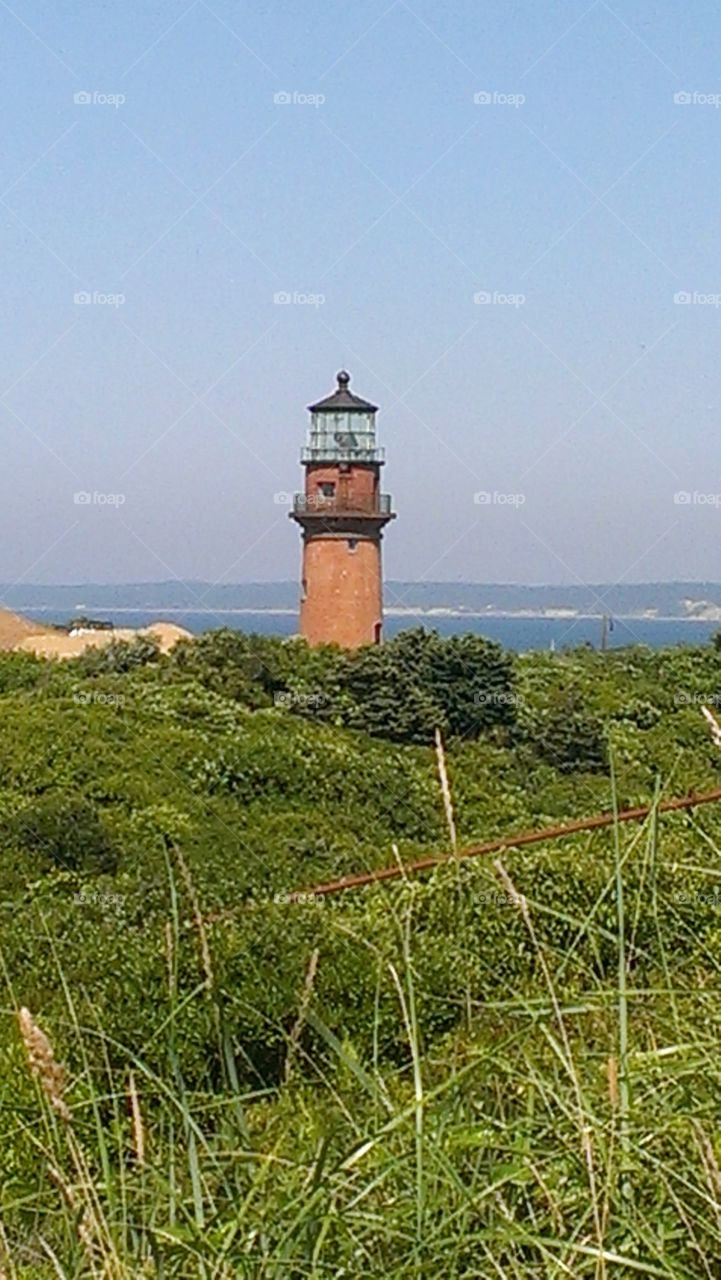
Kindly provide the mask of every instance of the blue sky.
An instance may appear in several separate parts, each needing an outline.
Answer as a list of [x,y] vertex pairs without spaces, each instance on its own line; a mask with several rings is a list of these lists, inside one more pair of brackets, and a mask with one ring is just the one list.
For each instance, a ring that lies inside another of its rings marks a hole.
[[712,3],[457,3],[269,4],[251,7],[224,0],[43,4],[0,3],[2,132],[0,197],[4,298],[0,347],[0,580],[37,582],[146,580],[178,576],[230,581],[293,578],[299,569],[298,533],[275,496],[299,488],[306,404],[331,390],[338,367],[350,369],[354,389],[379,404],[386,475],[399,515],[385,537],[386,574],[395,578],[567,583],[721,577],[719,157],[721,15]]

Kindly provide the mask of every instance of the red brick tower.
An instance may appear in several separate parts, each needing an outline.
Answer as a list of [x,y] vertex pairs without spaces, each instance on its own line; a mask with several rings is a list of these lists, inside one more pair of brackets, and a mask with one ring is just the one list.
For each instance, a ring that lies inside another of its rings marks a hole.
[[300,619],[301,634],[310,644],[335,643],[347,649],[380,642],[382,630],[382,583],[381,550],[382,529],[393,517],[390,495],[379,492],[383,452],[376,444],[376,407],[349,391],[350,374],[340,371],[334,393],[308,408],[311,416],[306,446],[300,456],[305,469],[305,492],[295,495],[292,516],[303,529],[303,552]]

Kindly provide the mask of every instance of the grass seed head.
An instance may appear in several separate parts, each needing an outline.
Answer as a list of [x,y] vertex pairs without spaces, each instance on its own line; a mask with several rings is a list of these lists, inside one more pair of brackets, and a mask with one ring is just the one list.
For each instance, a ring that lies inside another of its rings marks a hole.
[[34,1020],[29,1010],[23,1006],[19,1013],[19,1026],[31,1073],[39,1082],[53,1110],[65,1121],[70,1121],[70,1113],[64,1100],[65,1082],[65,1069],[56,1060],[51,1042]]

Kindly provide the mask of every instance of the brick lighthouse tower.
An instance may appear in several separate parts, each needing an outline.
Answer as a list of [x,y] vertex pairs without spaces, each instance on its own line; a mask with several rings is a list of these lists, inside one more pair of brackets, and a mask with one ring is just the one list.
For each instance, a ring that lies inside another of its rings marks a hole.
[[301,635],[312,645],[332,642],[348,649],[380,642],[382,630],[382,588],[381,543],[383,527],[393,518],[390,495],[380,493],[380,477],[384,459],[376,440],[376,406],[349,391],[350,375],[343,370],[337,374],[337,389],[329,396],[308,408],[311,415],[306,445],[300,456],[305,469],[305,491],[295,495],[292,517],[302,527],[303,551],[300,620]]

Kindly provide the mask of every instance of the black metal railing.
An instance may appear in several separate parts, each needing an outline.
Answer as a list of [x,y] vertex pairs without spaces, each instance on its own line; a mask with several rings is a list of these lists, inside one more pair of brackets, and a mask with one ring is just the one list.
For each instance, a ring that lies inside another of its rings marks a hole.
[[332,495],[324,495],[320,493],[295,493],[293,501],[293,513],[297,515],[355,515],[390,515],[392,511],[392,499],[390,494],[345,495],[340,493]]

